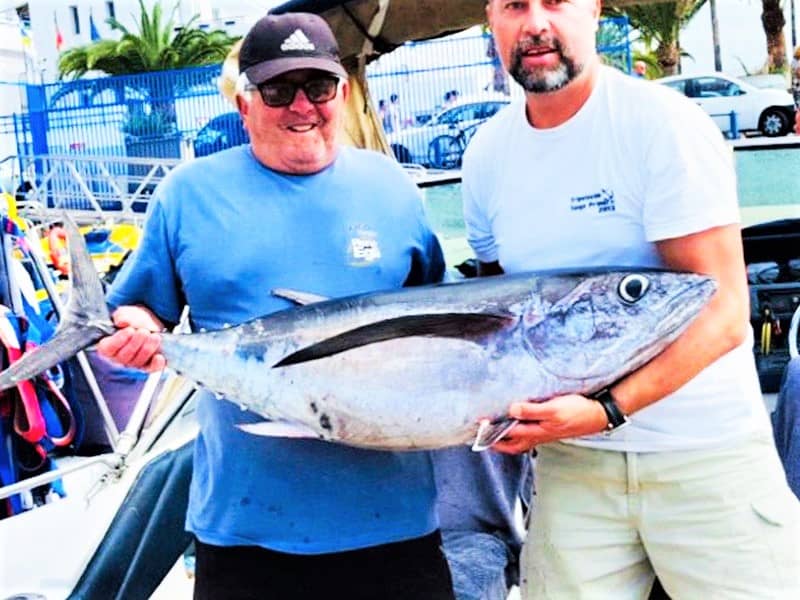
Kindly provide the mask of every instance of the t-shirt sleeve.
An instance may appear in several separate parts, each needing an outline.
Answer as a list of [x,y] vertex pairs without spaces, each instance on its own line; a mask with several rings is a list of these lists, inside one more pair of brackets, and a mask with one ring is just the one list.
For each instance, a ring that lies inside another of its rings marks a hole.
[[445,272],[445,261],[441,245],[429,222],[419,195],[415,192],[417,209],[416,216],[418,224],[418,235],[417,246],[412,253],[411,267],[404,286],[422,285],[441,282]]
[[646,240],[651,241],[680,237],[715,227],[740,222],[732,148],[726,144],[718,127],[700,108],[678,95],[674,98],[665,97],[661,108],[663,119],[655,126],[649,126],[652,132],[642,164],[643,188],[643,218]]
[[462,187],[461,185],[463,211],[467,240],[479,261],[487,263],[497,261],[499,257],[497,246],[488,212],[489,208],[486,204],[488,195],[482,193],[480,186],[481,177],[480,172],[481,161],[477,144],[473,143],[465,150],[462,173]]
[[143,234],[139,245],[129,258],[115,279],[107,295],[107,301],[112,309],[122,305],[139,304],[145,305],[164,321],[170,323],[178,323],[184,302],[174,267],[173,250],[170,246],[167,221],[162,203],[154,199],[145,222]]

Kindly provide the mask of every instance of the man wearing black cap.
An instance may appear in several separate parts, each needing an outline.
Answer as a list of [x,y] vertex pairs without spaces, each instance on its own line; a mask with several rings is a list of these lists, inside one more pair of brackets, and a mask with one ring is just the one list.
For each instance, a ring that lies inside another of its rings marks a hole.
[[[337,136],[349,87],[332,32],[320,17],[306,13],[263,17],[248,33],[241,46],[237,104],[252,143],[196,160],[174,169],[154,193],[141,245],[108,293],[120,331],[99,343],[101,353],[126,365],[151,370],[165,366],[157,331],[177,321],[184,306],[190,305],[193,329],[216,329],[288,307],[285,301],[268,294],[275,287],[306,290],[330,297],[438,281],[445,271],[441,249],[424,216],[417,189],[394,161],[377,153],[340,146]],[[452,599],[452,583],[442,549],[434,509],[435,487],[429,454],[374,452],[302,438],[250,436],[236,426],[261,421],[259,416],[238,408],[235,397],[225,402],[201,391],[197,411],[199,426],[186,526],[197,538],[195,599],[347,597],[352,598]]]

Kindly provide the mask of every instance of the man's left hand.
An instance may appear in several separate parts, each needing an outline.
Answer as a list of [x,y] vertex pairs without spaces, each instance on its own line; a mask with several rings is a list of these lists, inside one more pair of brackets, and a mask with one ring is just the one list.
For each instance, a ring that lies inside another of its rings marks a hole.
[[598,402],[580,395],[573,394],[555,397],[547,401],[537,402],[526,401],[512,404],[509,409],[509,416],[520,420],[503,440],[493,445],[492,449],[505,453],[515,454],[527,451],[538,445],[564,439],[596,434],[606,429],[608,420],[602,405]]

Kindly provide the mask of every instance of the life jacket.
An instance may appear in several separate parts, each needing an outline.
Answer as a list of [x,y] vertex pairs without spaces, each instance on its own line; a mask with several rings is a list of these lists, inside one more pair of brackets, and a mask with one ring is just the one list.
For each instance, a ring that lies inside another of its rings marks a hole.
[[[0,486],[8,485],[56,468],[54,456],[61,450],[73,448],[80,438],[83,423],[76,412],[77,404],[70,399],[69,386],[70,379],[66,365],[59,366],[32,379],[20,382],[16,387],[0,393]],[[15,305],[16,311],[4,304],[0,304],[0,351],[3,368],[48,340],[54,332],[54,326],[41,312],[34,283],[31,278],[31,250],[21,229],[10,219],[2,216],[2,239],[12,239],[14,252],[4,251],[6,276],[13,285],[5,287],[20,291],[16,299],[6,298],[6,303]],[[0,517],[9,516],[50,501],[56,496],[65,496],[60,480],[0,501]],[[4,244],[4,249],[13,246]]]

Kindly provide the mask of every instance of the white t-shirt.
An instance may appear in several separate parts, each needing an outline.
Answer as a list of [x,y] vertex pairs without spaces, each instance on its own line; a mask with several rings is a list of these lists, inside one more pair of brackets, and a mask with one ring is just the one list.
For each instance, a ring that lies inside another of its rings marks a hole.
[[[570,120],[552,129],[536,129],[527,122],[523,100],[510,104],[478,130],[464,155],[462,192],[468,239],[480,261],[499,261],[506,272],[594,266],[663,266],[653,242],[681,236],[740,221],[732,154],[715,124],[698,106],[667,87],[625,75],[610,67],[602,67],[598,82],[586,104]],[[742,436],[768,423],[754,363],[751,339],[718,360],[676,392],[631,416],[631,425],[609,436],[593,436],[570,441],[604,449],[635,451],[679,450],[713,446]]]

